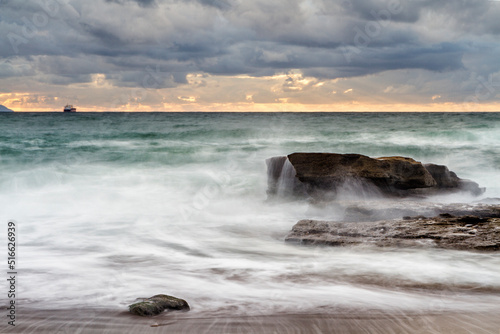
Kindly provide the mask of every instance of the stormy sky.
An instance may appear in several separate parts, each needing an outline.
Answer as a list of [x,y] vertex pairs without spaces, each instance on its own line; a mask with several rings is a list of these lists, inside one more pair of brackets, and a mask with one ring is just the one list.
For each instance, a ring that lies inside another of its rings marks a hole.
[[207,110],[264,111],[423,110],[448,110],[455,111],[500,110],[500,1],[474,0],[150,0],[0,0],[0,103],[16,111],[61,110],[67,102],[76,105],[80,110],[181,111]]

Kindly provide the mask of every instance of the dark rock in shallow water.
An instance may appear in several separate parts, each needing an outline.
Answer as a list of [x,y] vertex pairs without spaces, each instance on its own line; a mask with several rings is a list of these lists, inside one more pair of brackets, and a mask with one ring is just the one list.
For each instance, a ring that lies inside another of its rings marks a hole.
[[343,192],[350,192],[356,194],[364,194],[394,196],[402,197],[409,196],[425,196],[458,191],[465,191],[475,195],[479,195],[484,192],[484,188],[480,188],[477,183],[467,180],[462,180],[445,166],[430,164],[424,165],[410,158],[404,157],[392,157],[372,158],[358,154],[310,153],[294,153],[284,157],[276,157],[267,160],[268,172],[268,195],[281,197],[283,194],[301,196],[308,195],[316,200],[328,200],[337,198]]
[[161,294],[160,295],[156,295],[150,298],[145,299],[141,302],[129,305],[129,311],[134,314],[141,316],[150,316],[157,315],[166,310],[189,310],[190,308],[188,304],[185,300],[170,296]]
[[433,218],[427,218],[422,216],[412,217],[406,217],[402,220],[389,220],[373,222],[339,222],[308,220],[301,220],[293,228],[290,234],[286,237],[285,241],[306,244],[340,246],[344,246],[364,244],[371,244],[383,247],[433,247],[462,250],[500,251],[500,218],[469,216],[456,217],[452,215],[441,215]]

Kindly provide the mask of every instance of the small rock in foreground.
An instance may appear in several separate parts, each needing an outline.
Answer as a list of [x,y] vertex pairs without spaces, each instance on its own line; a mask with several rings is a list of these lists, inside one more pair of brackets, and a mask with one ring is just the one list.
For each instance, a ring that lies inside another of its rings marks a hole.
[[188,304],[185,300],[181,299],[172,296],[160,294],[154,296],[150,298],[145,299],[144,301],[129,305],[129,311],[134,314],[141,316],[152,316],[157,315],[166,310],[183,310],[187,311],[191,309]]

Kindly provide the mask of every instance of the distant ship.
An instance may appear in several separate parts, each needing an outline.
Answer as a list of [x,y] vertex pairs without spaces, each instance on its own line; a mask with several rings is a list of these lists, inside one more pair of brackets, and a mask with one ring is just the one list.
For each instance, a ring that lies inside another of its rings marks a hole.
[[65,106],[63,112],[76,112],[76,108],[71,105],[69,105],[69,104]]

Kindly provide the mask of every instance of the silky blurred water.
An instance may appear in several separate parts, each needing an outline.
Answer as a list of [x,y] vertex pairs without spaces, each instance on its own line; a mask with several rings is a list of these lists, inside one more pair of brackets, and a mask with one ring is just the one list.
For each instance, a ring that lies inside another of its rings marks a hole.
[[[431,249],[384,249],[365,246],[350,248],[302,247],[283,243],[284,237],[299,219],[315,218],[307,202],[270,203],[266,201],[266,158],[300,152],[358,153],[373,156],[403,155],[427,163],[445,164],[463,178],[471,179],[488,188],[483,197],[500,197],[500,113],[135,113],[0,113],[0,222],[15,221],[18,227],[18,286],[20,302],[31,307],[50,308],[94,307],[123,308],[137,298],[164,293],[188,299],[195,313],[266,314],[273,312],[307,312],[338,307],[422,311],[494,309],[500,300],[500,259],[497,254]],[[477,200],[466,195],[438,199],[449,202]],[[6,226],[0,237],[6,241]]]

